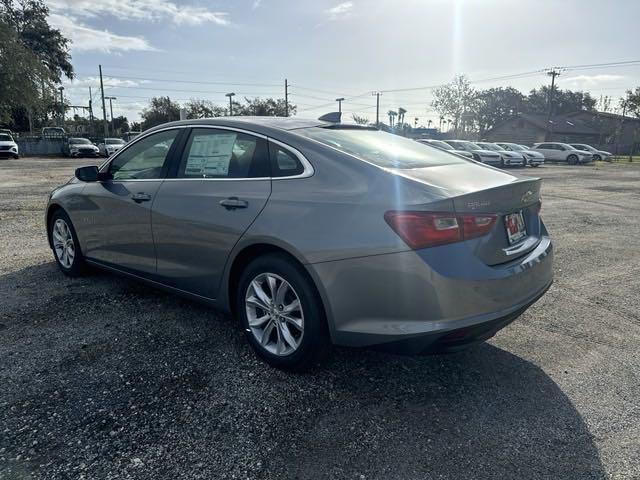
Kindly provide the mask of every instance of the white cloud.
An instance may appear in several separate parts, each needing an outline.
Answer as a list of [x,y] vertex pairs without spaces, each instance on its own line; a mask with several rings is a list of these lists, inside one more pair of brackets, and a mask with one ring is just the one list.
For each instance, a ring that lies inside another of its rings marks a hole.
[[596,86],[601,84],[619,80],[626,78],[622,75],[600,74],[595,75],[579,75],[571,77],[567,77],[563,80],[567,83],[570,83],[576,85],[592,86]]
[[[94,87],[99,88],[100,84],[100,80],[99,76],[89,76],[82,78],[76,78],[72,80],[68,80],[64,82],[64,86],[69,89],[78,88]],[[103,76],[103,84],[112,88],[121,87],[135,87],[149,82],[145,80],[128,80],[111,77]]]
[[62,31],[64,35],[72,41],[71,51],[100,51],[104,52],[123,51],[151,51],[156,50],[142,37],[117,35],[106,30],[98,30],[85,25],[77,19],[69,16],[52,13],[49,17],[51,24]]
[[254,10],[260,7],[262,2],[262,0],[254,0],[252,7]]
[[328,16],[330,20],[336,20],[342,18],[348,17],[352,13],[354,5],[353,1],[349,1],[338,4],[331,8],[326,10],[325,12]]
[[204,7],[184,5],[178,5],[168,0],[48,0],[47,3],[52,12],[86,18],[93,18],[99,16],[112,16],[122,20],[149,20],[154,21],[167,20],[178,25],[198,25],[206,23],[211,23],[219,25],[226,25],[230,23],[226,12],[212,11]]

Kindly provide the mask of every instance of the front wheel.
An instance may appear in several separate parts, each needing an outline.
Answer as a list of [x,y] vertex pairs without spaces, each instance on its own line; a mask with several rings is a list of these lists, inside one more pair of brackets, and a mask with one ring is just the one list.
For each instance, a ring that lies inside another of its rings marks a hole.
[[598,161],[602,160],[601,156],[597,154],[593,156],[593,161]]
[[248,340],[257,354],[269,364],[275,367],[295,371],[304,371],[323,360],[330,351],[330,343],[324,310],[314,285],[304,270],[287,256],[280,254],[270,254],[255,259],[245,269],[241,276],[236,297],[236,310],[239,315]]
[[55,259],[61,271],[67,276],[74,277],[82,275],[86,270],[86,265],[80,249],[78,239],[72,224],[67,214],[62,210],[58,210],[53,215],[49,225],[51,241]]
[[576,165],[578,162],[578,158],[577,156],[572,154],[567,157],[567,163],[570,165]]

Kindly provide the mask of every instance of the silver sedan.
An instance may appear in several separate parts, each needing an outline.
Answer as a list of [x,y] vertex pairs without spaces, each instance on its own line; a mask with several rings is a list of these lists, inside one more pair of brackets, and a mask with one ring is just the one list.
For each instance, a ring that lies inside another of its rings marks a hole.
[[521,177],[375,129],[340,123],[338,117],[320,120],[234,117],[169,123],[144,132],[101,165],[78,168],[74,179],[51,193],[46,212],[48,240],[61,271],[69,276],[81,275],[89,265],[126,275],[222,309],[237,317],[257,354],[276,367],[301,370],[316,363],[329,353],[331,345],[370,346],[411,353],[456,350],[490,337],[525,311],[552,283],[552,243],[540,217],[540,179]]

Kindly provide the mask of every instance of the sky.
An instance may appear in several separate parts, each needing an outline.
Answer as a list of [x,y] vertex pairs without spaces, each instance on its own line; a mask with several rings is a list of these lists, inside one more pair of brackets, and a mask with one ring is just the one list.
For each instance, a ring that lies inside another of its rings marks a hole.
[[406,120],[422,125],[439,120],[431,105],[433,87],[450,81],[456,74],[466,74],[477,89],[511,85],[525,93],[550,81],[544,70],[554,67],[566,67],[557,79],[558,88],[590,91],[594,97],[611,96],[617,100],[626,90],[640,85],[640,64],[603,67],[583,67],[587,65],[640,60],[637,20],[640,16],[640,0],[298,0],[64,0],[45,0],[50,10],[50,22],[72,40],[71,52],[77,78],[64,82],[66,99],[75,105],[88,105],[89,85],[93,88],[94,112],[100,117],[98,65],[103,67],[105,95],[114,96],[113,112],[135,121],[152,96],[167,95],[182,104],[192,98],[204,98],[226,106],[225,93],[234,92],[239,98],[261,96],[283,97],[285,77],[289,82],[290,102],[298,106],[298,115],[313,118],[337,109],[336,98],[344,97],[343,110],[345,117],[355,113],[375,121],[375,91],[381,91],[381,120],[386,119],[386,111],[400,107],[407,109]]

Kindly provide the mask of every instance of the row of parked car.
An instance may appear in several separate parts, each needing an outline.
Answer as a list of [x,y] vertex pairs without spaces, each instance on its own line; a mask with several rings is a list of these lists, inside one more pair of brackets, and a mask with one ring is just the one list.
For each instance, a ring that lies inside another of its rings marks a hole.
[[108,157],[122,148],[126,142],[120,138],[106,138],[101,142],[96,144],[91,142],[90,139],[78,137],[68,137],[62,147],[62,152],[65,156],[74,157],[96,157],[101,156]]
[[529,166],[537,167],[546,161],[562,161],[572,165],[585,163],[597,160],[610,160],[613,155],[609,152],[598,150],[587,144],[568,144],[556,142],[536,143],[531,147],[509,142],[473,142],[465,140],[449,140],[419,139],[418,141],[429,146],[470,158],[480,162],[503,168],[512,166],[521,167]]

